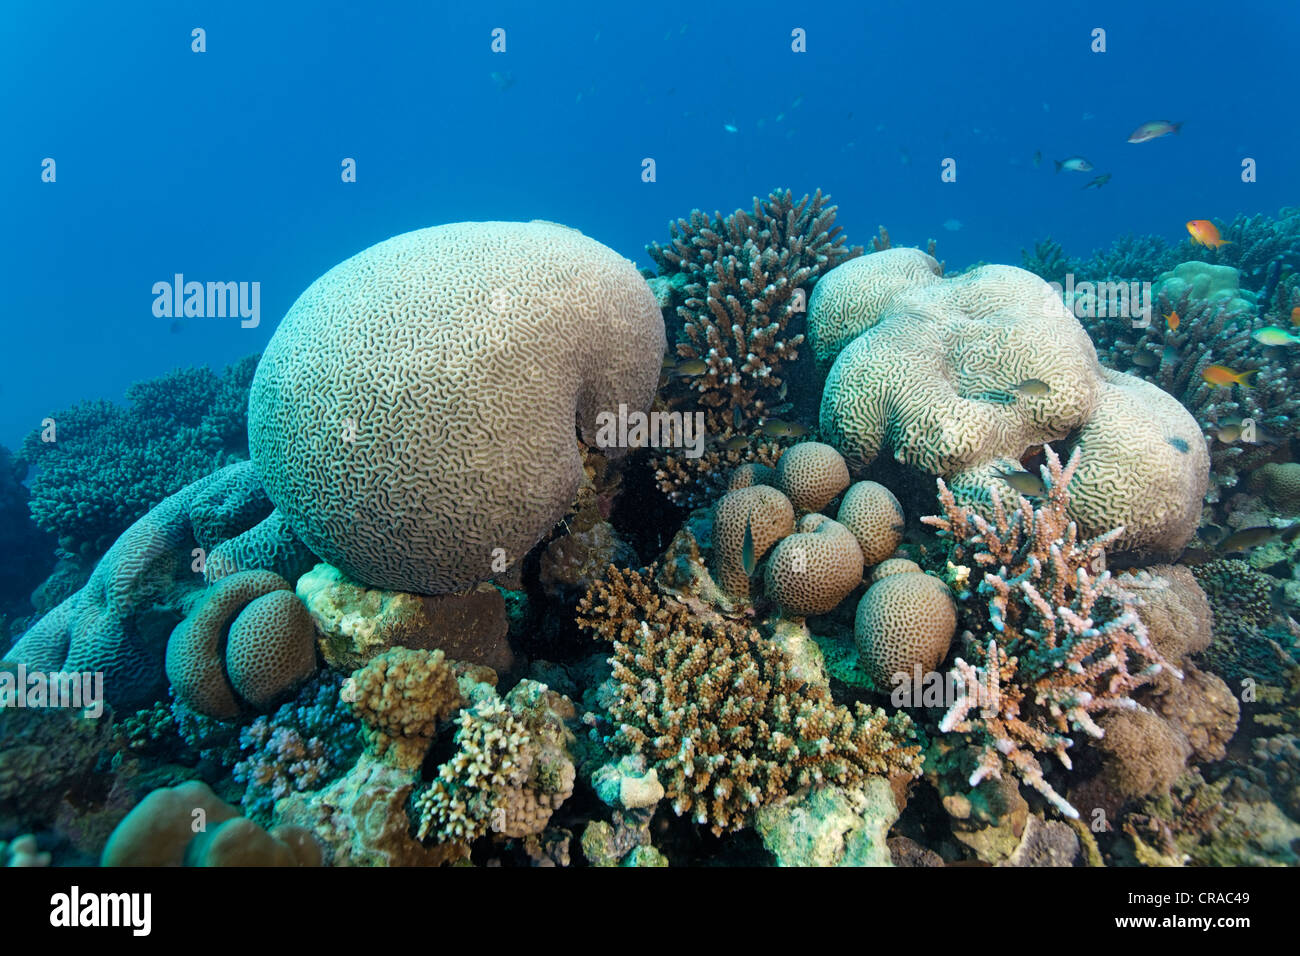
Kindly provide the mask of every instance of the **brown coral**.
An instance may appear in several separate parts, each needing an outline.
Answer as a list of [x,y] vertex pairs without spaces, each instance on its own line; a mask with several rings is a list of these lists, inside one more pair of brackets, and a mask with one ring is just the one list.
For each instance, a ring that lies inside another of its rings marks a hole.
[[369,747],[376,756],[399,768],[412,769],[419,767],[437,731],[437,724],[453,715],[463,702],[453,670],[446,662],[443,652],[393,648],[375,657],[363,668],[355,672],[342,691],[344,700],[364,723],[363,734]]
[[815,512],[821,510],[849,486],[850,478],[847,466],[842,456],[832,446],[812,441],[794,445],[781,456],[776,468],[776,487],[786,495],[799,512]]
[[778,603],[786,613],[796,615],[817,615],[829,613],[861,582],[863,565],[861,553],[854,535],[841,524],[821,514],[811,513],[800,519],[796,532],[782,539],[774,548],[765,568],[765,595]]
[[901,543],[904,529],[904,513],[896,496],[885,486],[871,481],[861,481],[850,486],[842,499],[836,519],[854,534],[862,551],[865,566],[870,567],[890,557]]
[[904,572],[888,574],[874,582],[861,599],[856,613],[854,633],[861,661],[877,690],[883,691],[892,686],[895,675],[902,673],[910,678],[917,667],[923,673],[934,671],[947,655],[957,624],[956,611],[952,593],[944,582],[924,572]]
[[733,597],[748,598],[750,593],[750,578],[744,562],[746,536],[750,538],[752,559],[756,565],[777,541],[794,531],[794,510],[789,500],[779,490],[763,485],[755,485],[727,493],[716,503],[714,520],[714,539],[717,579],[724,589]]

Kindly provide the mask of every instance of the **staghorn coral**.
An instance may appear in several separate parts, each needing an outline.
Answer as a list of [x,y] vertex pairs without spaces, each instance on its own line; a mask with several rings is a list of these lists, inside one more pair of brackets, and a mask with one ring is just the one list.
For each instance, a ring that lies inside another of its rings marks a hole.
[[796,201],[789,190],[776,190],[764,199],[754,198],[751,212],[739,209],[725,218],[718,212],[711,218],[698,210],[670,225],[672,240],[667,247],[653,242],[646,250],[664,275],[685,272],[684,303],[676,308],[682,324],[675,341],[675,352],[682,360],[703,360],[707,367],[702,373],[676,377],[669,392],[692,398],[705,412],[708,431],[720,431],[726,427],[765,417],[784,381],[780,367],[796,358],[804,337],[786,330],[794,316],[803,311],[807,292],[820,275],[862,252],[859,247],[846,248],[835,219],[836,208],[820,191]]
[[128,527],[156,505],[188,484],[230,463],[247,457],[248,391],[258,359],[254,355],[228,366],[220,375],[205,367],[177,370],[156,379],[135,383],[127,388],[125,407],[103,400],[83,402],[48,416],[54,420],[53,441],[47,428],[36,429],[23,440],[22,455],[36,470],[31,482],[31,511],[38,527],[57,536],[63,549],[88,556],[101,555]]
[[[1196,528],[1210,463],[1194,419],[1171,397],[1137,379],[1101,368],[1085,331],[1050,287],[1028,272],[1005,266],[984,266],[950,279],[938,278],[928,258],[913,250],[891,250],[847,263],[826,276],[814,296],[809,317],[810,332],[823,347],[818,360],[834,359],[821,402],[821,427],[827,441],[840,450],[853,470],[862,471],[885,453],[904,465],[945,477],[964,502],[989,505],[991,490],[1004,484],[999,472],[1019,470],[1018,461],[1047,441],[1075,441],[1084,452],[1073,490],[1075,514],[1086,534],[1098,534],[1121,523],[1125,528],[1115,547],[1178,553]],[[1033,395],[1018,393],[1017,387],[1033,379],[1049,386]]]
[[611,569],[608,579],[594,587],[579,605],[578,625],[614,644],[613,677],[604,701],[609,723],[603,741],[616,752],[645,755],[678,815],[687,816],[718,834],[746,826],[757,809],[803,788],[828,784],[851,787],[863,784],[869,775],[918,774],[920,749],[913,742],[911,721],[905,714],[890,716],[857,702],[852,710],[833,703],[826,688],[793,678],[788,655],[753,630],[706,612],[692,613],[682,602],[657,592],[653,568],[644,573]]
[[249,445],[270,498],[310,550],[361,584],[422,594],[449,593],[491,578],[520,560],[570,508],[584,472],[574,421],[585,443],[621,455],[601,416],[650,408],[665,347],[663,321],[654,296],[629,261],[573,229],[550,223],[454,223],[407,233],[372,246],[326,272],[301,295],[280,324],[262,357],[250,391]]
[[1078,261],[1067,257],[1059,243],[1049,237],[1035,242],[1033,254],[1021,249],[1021,268],[1037,275],[1045,281],[1065,286],[1067,275],[1078,271]]
[[655,482],[661,492],[675,504],[691,508],[707,504],[728,490],[728,476],[747,466],[772,470],[785,450],[781,442],[749,437],[743,447],[726,447],[734,440],[742,437],[730,428],[717,435],[708,434],[705,449],[699,457],[691,458],[682,453],[669,453],[652,461]]
[[553,813],[573,792],[577,771],[567,748],[572,736],[564,721],[574,717],[573,703],[539,683],[525,678],[503,700],[493,695],[484,697],[458,716],[457,753],[439,767],[435,781],[414,800],[419,840],[433,835],[439,842],[468,842],[491,833],[518,839],[542,833]]
[[362,733],[368,749],[379,759],[401,769],[417,769],[423,761],[440,723],[450,717],[464,702],[454,673],[443,652],[393,648],[373,658],[362,668],[354,673],[341,694],[342,699],[363,722]]
[[988,627],[968,641],[968,657],[953,662],[960,695],[939,723],[940,732],[962,734],[981,754],[970,785],[1008,770],[1039,792],[1066,817],[1078,817],[1077,811],[1048,783],[1037,755],[1051,752],[1067,770],[1073,766],[1067,753],[1075,730],[1097,738],[1103,734],[1095,719],[1108,710],[1137,708],[1131,693],[1153,680],[1166,663],[1149,641],[1132,596],[1101,569],[1106,547],[1123,533],[1119,528],[1088,540],[1080,540],[1077,527],[1070,519],[1068,486],[1082,456],[1076,451],[1064,468],[1049,445],[1045,470],[1047,493],[1040,508],[1018,494],[1009,513],[995,492],[993,521],[960,505],[940,478],[939,486],[944,515],[922,518],[953,544],[953,561],[984,571],[976,592],[988,602]]

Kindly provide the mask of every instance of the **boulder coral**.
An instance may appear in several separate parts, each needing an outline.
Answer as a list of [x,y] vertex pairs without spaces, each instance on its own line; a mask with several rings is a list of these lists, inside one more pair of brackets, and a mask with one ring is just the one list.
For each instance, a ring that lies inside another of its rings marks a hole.
[[850,479],[847,466],[842,456],[832,447],[823,443],[810,441],[796,444],[783,453],[777,464],[775,486],[786,495],[799,512],[819,512],[849,486]]
[[1083,458],[1071,490],[1082,534],[1099,534],[1123,523],[1115,548],[1177,553],[1193,534],[1208,479],[1209,459],[1197,422],[1174,398],[1131,377],[1102,369],[1086,332],[1050,286],[1032,274],[1010,266],[982,266],[952,278],[941,279],[931,258],[916,250],[897,249],[852,260],[825,276],[812,300],[808,324],[821,363],[831,365],[822,398],[821,424],[828,441],[841,451],[856,474],[883,452],[904,464],[945,478],[962,500],[988,508],[992,489],[1008,487],[1000,476],[1048,442],[1064,441],[1082,448]]
[[820,514],[812,513],[801,518],[794,533],[784,538],[775,546],[765,568],[765,594],[779,604],[784,612],[795,615],[817,615],[829,613],[861,582],[863,567],[861,551],[853,534],[840,523]]
[[865,567],[872,567],[889,558],[902,542],[904,527],[904,515],[902,507],[897,498],[888,488],[876,482],[863,481],[852,484],[844,494],[837,515],[837,520],[854,534],[861,549]]
[[584,441],[616,456],[603,415],[647,411],[652,401],[666,344],[657,300],[631,262],[574,229],[536,221],[455,223],[402,234],[370,247],[326,272],[299,297],[273,335],[251,385],[248,442],[272,502],[312,551],[362,584],[423,594],[454,592],[492,577],[520,560],[570,507],[584,473],[574,425]]
[[788,498],[776,489],[765,485],[751,485],[730,492],[717,501],[714,519],[714,540],[717,580],[730,596],[744,599],[750,597],[750,569],[745,568],[745,543],[748,538],[750,559],[755,564],[763,558],[774,544],[794,531],[794,510]]
[[956,609],[952,592],[940,579],[917,570],[887,574],[873,583],[859,603],[855,619],[854,634],[862,664],[877,690],[883,692],[893,686],[895,675],[902,673],[910,679],[917,667],[923,674],[935,671],[946,657],[957,627]]

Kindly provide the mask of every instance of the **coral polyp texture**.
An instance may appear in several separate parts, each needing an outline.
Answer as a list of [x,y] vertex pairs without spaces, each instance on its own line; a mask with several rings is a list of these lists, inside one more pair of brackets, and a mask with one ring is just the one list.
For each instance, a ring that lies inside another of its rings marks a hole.
[[[719,583],[732,596],[745,600],[750,594],[750,577],[756,565],[776,542],[794,531],[794,510],[789,500],[777,489],[764,485],[753,485],[729,492],[720,499],[715,509],[715,548]],[[750,565],[746,568],[746,554]]]
[[905,516],[897,497],[886,487],[876,482],[862,481],[851,485],[842,498],[836,519],[854,534],[862,551],[864,566],[871,567],[889,558],[895,551],[903,538]]
[[796,615],[817,615],[831,612],[861,582],[863,566],[861,551],[852,532],[840,523],[820,514],[812,513],[801,518],[794,531],[775,546],[765,568],[765,594],[778,603],[785,612]]
[[758,809],[804,788],[827,785],[856,786],[872,775],[917,775],[920,764],[910,718],[903,714],[888,715],[858,702],[852,710],[834,703],[825,687],[795,678],[787,654],[755,630],[717,616],[694,613],[675,598],[656,592],[653,568],[648,573],[611,571],[609,579],[593,588],[579,606],[579,624],[595,635],[613,642],[613,679],[605,693],[604,744],[619,753],[642,754],[655,771],[675,812],[720,833],[745,827]]
[[394,648],[377,656],[354,674],[342,692],[343,699],[364,724],[363,736],[375,756],[401,769],[415,769],[420,766],[441,722],[450,718],[463,703],[456,677],[442,652]]
[[1208,476],[1208,456],[1195,421],[1173,397],[1101,367],[1089,337],[1052,288],[1032,274],[1010,266],[983,266],[946,280],[937,275],[928,256],[916,250],[889,250],[847,264],[824,280],[835,292],[814,297],[808,323],[824,344],[821,362],[834,358],[822,397],[821,424],[828,441],[842,452],[855,473],[865,469],[883,452],[905,465],[946,478],[964,501],[989,503],[992,490],[1006,487],[1002,473],[1019,471],[1019,461],[1049,441],[1075,441],[1084,451],[1073,494],[1084,531],[1095,535],[1123,523],[1115,548],[1177,553],[1192,535]]
[[786,450],[777,463],[775,486],[786,495],[799,512],[819,512],[848,487],[850,480],[848,469],[843,457],[832,447],[823,443],[810,441],[797,444]]
[[952,544],[954,562],[972,567],[972,577],[980,576],[975,593],[987,600],[988,625],[969,637],[964,655],[954,661],[954,676],[961,692],[939,724],[940,732],[961,734],[978,755],[970,786],[1009,771],[1036,790],[1066,817],[1078,817],[1078,811],[1052,786],[1038,757],[1050,753],[1068,770],[1074,734],[1103,737],[1097,718],[1106,711],[1138,708],[1132,692],[1154,680],[1168,664],[1151,643],[1132,594],[1116,583],[1102,567],[1106,547],[1120,535],[1118,529],[1088,540],[1081,539],[1076,524],[1069,518],[1069,484],[1082,456],[1077,450],[1064,467],[1049,447],[1045,499],[1037,508],[1024,496],[1014,495],[1008,509],[995,491],[992,521],[960,505],[940,478],[939,485],[943,516],[922,518]]
[[891,688],[900,674],[910,681],[914,672],[926,673],[936,670],[946,657],[957,627],[957,619],[953,593],[942,580],[919,571],[886,571],[864,594],[857,608],[854,629],[855,639],[864,668],[879,692]]
[[250,393],[249,445],[272,501],[312,551],[362,584],[417,593],[457,591],[499,573],[499,559],[515,565],[570,507],[583,473],[574,424],[589,445],[598,445],[598,415],[649,409],[665,345],[663,322],[654,296],[631,262],[575,230],[547,222],[455,223],[406,233],[372,246],[328,271],[302,294],[279,325],[260,362]]

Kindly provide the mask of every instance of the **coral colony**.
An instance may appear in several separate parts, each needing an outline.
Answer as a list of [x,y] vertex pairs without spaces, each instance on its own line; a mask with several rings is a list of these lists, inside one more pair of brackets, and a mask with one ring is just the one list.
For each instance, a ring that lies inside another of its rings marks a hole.
[[[90,400],[51,414],[1,467],[8,532],[32,555],[32,604],[8,617],[0,679],[0,859],[7,864],[390,866],[452,865],[651,866],[763,862],[784,865],[1294,865],[1300,840],[1300,579],[1300,465],[1296,464],[1300,213],[1191,223],[1183,246],[1131,235],[1081,260],[1043,239],[1022,263],[949,270],[928,251],[894,245],[883,227],[868,251],[845,243],[830,196],[779,190],[727,215],[691,212],[648,248],[655,274],[574,229],[548,222],[461,222],[410,231],[365,249],[310,284],[261,353],[219,372],[190,368],[131,386],[125,406]],[[157,285],[159,314],[258,316],[259,289],[176,280]],[[1062,177],[1091,166],[1078,157],[1060,162]],[[185,823],[196,807],[208,816],[202,834]]]

